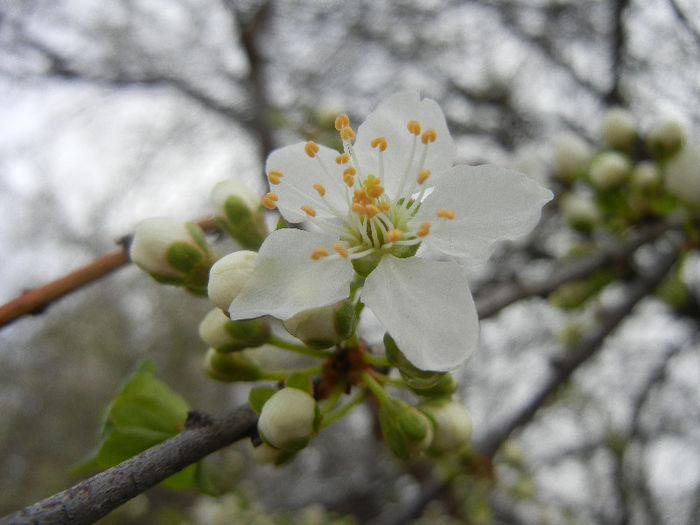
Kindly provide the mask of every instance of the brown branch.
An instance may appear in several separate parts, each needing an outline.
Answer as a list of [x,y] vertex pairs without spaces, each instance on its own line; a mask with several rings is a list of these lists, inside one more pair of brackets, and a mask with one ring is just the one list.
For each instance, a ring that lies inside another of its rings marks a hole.
[[185,430],[172,438],[141,453],[112,468],[98,474],[46,499],[0,519],[0,525],[60,525],[65,524],[76,525],[93,523],[130,499],[152,487],[191,464],[195,463],[210,454],[234,442],[254,435],[256,431],[257,415],[249,406],[245,405],[212,417],[191,417],[200,413],[191,413]]
[[[111,252],[98,258],[89,264],[43,286],[27,291],[0,307],[0,328],[9,324],[21,317],[28,314],[41,314],[47,306],[54,301],[112,272],[130,262],[128,254],[128,245],[130,236],[126,236],[121,239],[122,249]],[[206,231],[215,231],[217,228],[212,218],[208,218],[197,221],[198,225]]]

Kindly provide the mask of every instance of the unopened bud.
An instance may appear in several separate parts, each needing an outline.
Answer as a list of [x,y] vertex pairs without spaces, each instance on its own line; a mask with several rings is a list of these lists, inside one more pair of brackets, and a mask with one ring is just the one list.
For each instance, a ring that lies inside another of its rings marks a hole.
[[207,373],[214,379],[225,382],[246,382],[259,380],[262,376],[262,372],[258,363],[244,352],[221,353],[210,347],[206,355],[205,361]]
[[201,339],[211,347],[223,353],[242,350],[246,348],[254,348],[262,345],[269,339],[270,329],[264,318],[238,321],[232,321],[217,307],[208,312],[199,325],[199,334]]
[[314,398],[304,391],[290,387],[285,387],[269,398],[263,406],[258,422],[258,431],[262,439],[271,446],[279,449],[290,450],[299,450],[305,447],[311,438],[318,430],[320,419],[320,413]]
[[651,161],[641,161],[634,166],[630,178],[631,185],[639,189],[644,189],[652,187],[658,184],[661,179],[657,164]]
[[584,141],[579,138],[574,136],[570,136],[558,143],[555,150],[554,159],[554,168],[557,176],[562,180],[570,182],[576,178],[585,174],[589,168],[592,156],[591,148]]
[[284,321],[284,326],[289,333],[309,346],[317,348],[328,348],[349,337],[354,331],[356,324],[356,317],[353,304],[349,301],[342,301],[332,305],[303,311]]
[[630,112],[620,108],[613,108],[604,114],[602,128],[602,138],[604,143],[614,148],[622,150],[628,150],[634,143],[637,137],[637,131],[634,118]]
[[223,310],[228,311],[232,302],[238,295],[249,279],[252,275],[257,257],[257,253],[251,251],[241,250],[225,256],[220,259],[212,266],[210,271],[207,292],[212,303]]
[[291,460],[296,455],[297,451],[277,449],[264,442],[254,446],[251,444],[250,449],[253,460],[262,465],[271,464],[279,466]]
[[470,416],[462,404],[452,401],[442,401],[438,402],[428,402],[417,407],[430,418],[434,425],[434,433],[430,448],[432,452],[443,453],[455,452],[468,443],[472,432],[472,424]]
[[604,152],[594,159],[590,168],[589,174],[592,184],[600,189],[608,189],[618,185],[626,179],[630,170],[630,162],[626,156],[617,152]]
[[600,221],[601,217],[600,211],[591,197],[578,193],[567,193],[561,200],[560,205],[562,213],[567,220],[574,228],[585,229],[589,229],[594,225]]
[[407,459],[415,456],[430,446],[433,436],[432,426],[426,416],[417,409],[400,399],[391,398],[381,403],[378,414],[381,430],[388,447],[397,458]]
[[667,190],[681,199],[688,202],[696,203],[700,203],[700,146],[687,146],[671,159],[666,167],[665,180],[665,185]]
[[400,350],[391,336],[387,332],[384,337],[384,341],[385,351],[387,359],[392,366],[396,367],[403,379],[410,388],[417,392],[429,390],[436,386],[445,374],[444,372],[424,371],[417,368],[408,360]]
[[254,250],[258,249],[267,235],[261,198],[244,183],[236,179],[227,179],[216,184],[212,189],[211,198],[215,213],[216,220],[220,227],[238,241],[242,247]]
[[136,225],[130,248],[130,258],[140,268],[162,283],[183,286],[196,293],[202,293],[206,290],[207,276],[213,260],[213,256],[200,228],[195,223],[185,223],[166,217],[154,217],[143,220]]
[[647,135],[645,140],[648,150],[655,159],[664,160],[672,156],[682,148],[685,140],[685,134],[682,126],[678,121],[672,120],[664,120],[654,125]]

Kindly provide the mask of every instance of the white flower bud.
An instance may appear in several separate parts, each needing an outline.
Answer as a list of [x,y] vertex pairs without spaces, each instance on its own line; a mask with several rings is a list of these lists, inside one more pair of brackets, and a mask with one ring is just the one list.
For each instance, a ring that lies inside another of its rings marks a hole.
[[628,174],[630,169],[630,162],[626,156],[617,152],[604,152],[594,159],[591,166],[589,174],[591,180],[594,185],[601,189],[607,189],[617,185],[624,181]]
[[646,144],[648,149],[655,158],[665,159],[679,151],[683,145],[685,138],[685,134],[682,126],[678,121],[672,120],[664,120],[655,124],[648,133],[646,137]]
[[168,247],[175,242],[184,242],[196,245],[184,223],[167,217],[152,217],[141,221],[135,226],[133,238],[130,247],[130,258],[137,266],[148,273],[166,276],[180,277],[184,273],[171,265],[167,259]]
[[641,161],[635,165],[632,171],[630,180],[633,186],[640,189],[648,188],[657,184],[660,180],[660,175],[658,167],[653,161]]
[[631,113],[621,108],[613,108],[604,114],[602,127],[602,138],[605,143],[615,148],[626,149],[630,147],[634,142],[637,136],[637,132],[635,122]]
[[268,399],[263,406],[258,422],[258,431],[265,442],[276,448],[290,450],[296,450],[304,448],[313,434],[317,431],[319,415],[317,406],[313,397],[304,391],[295,388],[287,387],[277,392]]
[[571,181],[578,176],[586,173],[590,165],[592,155],[592,151],[588,144],[579,138],[574,136],[570,136],[565,138],[557,144],[554,156],[554,166],[557,176],[566,181]]
[[211,194],[211,199],[215,212],[217,223],[244,247],[257,250],[267,235],[261,198],[243,182],[235,179],[227,179],[216,184],[213,188]]
[[269,327],[263,318],[249,320],[233,321],[228,318],[220,308],[214,308],[208,312],[199,325],[199,334],[201,339],[211,347],[220,352],[228,352],[257,347],[265,343],[269,336]]
[[577,193],[568,193],[562,197],[560,204],[561,210],[565,218],[575,227],[589,227],[600,221],[601,217],[600,211],[591,197]]
[[280,455],[285,452],[281,450],[273,447],[264,442],[256,446],[250,445],[250,452],[253,459],[260,464],[273,464],[276,462]]
[[211,201],[216,214],[222,216],[226,216],[225,204],[227,199],[232,196],[237,197],[243,202],[252,214],[258,210],[261,204],[261,198],[247,185],[241,181],[236,179],[227,179],[217,183],[212,189],[211,194]]
[[318,348],[328,348],[351,334],[355,324],[354,308],[351,302],[341,301],[335,304],[303,311],[284,321],[283,324],[288,332],[308,345]]
[[665,179],[666,190],[687,202],[700,203],[700,146],[688,146],[683,149],[675,156],[670,160],[666,168]]
[[233,300],[235,299],[252,275],[258,253],[250,251],[242,250],[230,254],[218,260],[211,268],[209,275],[209,279],[207,292],[210,299],[215,305],[227,312]]
[[427,415],[435,425],[435,429],[430,449],[432,451],[440,453],[454,452],[461,448],[469,441],[472,431],[472,424],[470,416],[462,404],[452,401],[440,403],[426,403],[418,408]]

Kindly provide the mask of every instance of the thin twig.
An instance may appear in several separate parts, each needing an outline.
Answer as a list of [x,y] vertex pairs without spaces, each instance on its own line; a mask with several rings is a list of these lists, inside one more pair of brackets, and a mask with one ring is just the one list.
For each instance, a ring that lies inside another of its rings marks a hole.
[[135,456],[70,488],[0,519],[0,525],[77,525],[93,523],[130,499],[152,487],[191,464],[195,463],[210,454],[234,442],[253,435],[256,430],[257,415],[247,404],[225,412],[218,416],[202,417],[201,413],[191,413],[186,429],[178,435]]

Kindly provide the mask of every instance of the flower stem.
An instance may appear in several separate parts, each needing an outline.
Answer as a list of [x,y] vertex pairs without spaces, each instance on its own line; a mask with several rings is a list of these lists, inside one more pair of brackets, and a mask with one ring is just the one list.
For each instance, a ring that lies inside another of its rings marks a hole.
[[403,388],[409,388],[403,379],[397,378],[393,378],[386,374],[378,373],[380,372],[375,372],[377,378],[381,383]]
[[367,363],[373,366],[380,367],[389,367],[390,364],[386,357],[367,353],[362,354],[362,359]]
[[363,371],[360,376],[362,381],[369,390],[376,396],[380,403],[383,403],[390,400],[390,397],[382,386],[367,372]]
[[270,344],[289,351],[324,359],[330,358],[331,354],[329,352],[322,350],[310,348],[306,346],[292,343],[276,336],[271,335],[268,340],[268,344]]
[[260,379],[268,380],[281,381],[293,374],[312,375],[319,374],[323,371],[319,365],[314,367],[296,369],[283,369],[279,370],[267,369],[261,370]]
[[345,381],[341,380],[335,386],[328,397],[320,404],[320,409],[322,414],[326,414],[330,412],[335,406],[345,390]]
[[320,426],[324,428],[334,422],[346,415],[352,408],[362,402],[367,397],[366,391],[361,391],[352,398],[349,402],[337,409],[329,412],[324,416]]

